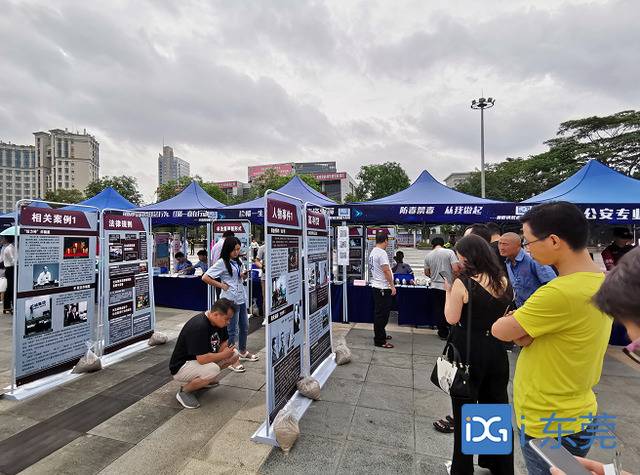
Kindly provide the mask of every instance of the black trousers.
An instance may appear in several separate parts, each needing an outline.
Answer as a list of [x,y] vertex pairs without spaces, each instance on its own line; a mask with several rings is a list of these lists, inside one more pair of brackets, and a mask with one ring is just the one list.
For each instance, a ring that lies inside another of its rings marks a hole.
[[[471,379],[473,387],[477,389],[477,397],[471,400],[452,397],[453,416],[455,421],[454,428],[454,450],[451,471],[451,475],[474,475],[473,455],[466,455],[461,452],[462,432],[462,418],[461,413],[463,404],[505,404],[509,403],[507,388],[509,377],[509,363],[506,351],[501,342],[494,338],[484,334],[473,334],[471,340]],[[491,470],[492,475],[514,475],[514,469],[513,450],[510,455],[478,455],[478,466]],[[462,357],[466,359],[466,336],[460,328],[454,327],[452,338]]]
[[390,313],[392,306],[392,298],[390,289],[382,289],[372,288],[374,301],[374,344],[378,346],[384,345],[386,342],[386,332],[385,328],[388,322]]
[[7,286],[6,290],[4,294],[3,304],[4,310],[9,310],[13,308],[14,279],[14,267],[5,267],[5,277],[7,281]]
[[437,325],[438,331],[438,336],[442,338],[447,338],[451,327],[447,322],[445,317],[444,310],[446,299],[446,293],[444,290],[436,289],[430,289],[431,311]]

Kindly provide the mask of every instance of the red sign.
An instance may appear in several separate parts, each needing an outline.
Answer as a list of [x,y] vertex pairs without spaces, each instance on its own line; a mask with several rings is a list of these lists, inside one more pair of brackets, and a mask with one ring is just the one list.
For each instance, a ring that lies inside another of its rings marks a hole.
[[278,200],[267,198],[267,222],[270,224],[278,224],[298,227],[299,223],[298,219],[297,208],[294,204]]
[[272,164],[266,165],[252,166],[248,167],[248,176],[250,181],[258,177],[264,173],[269,169],[274,169],[278,175],[282,176],[286,176],[292,174],[294,170],[293,167],[293,163],[283,163],[279,164]]
[[226,189],[238,187],[238,181],[226,181],[224,182],[217,182],[213,184],[217,185],[217,186],[222,189]]
[[129,230],[134,231],[145,231],[144,225],[140,217],[134,216],[124,216],[120,214],[108,213],[104,213],[103,225],[105,230],[114,231],[125,231]]
[[346,178],[346,172],[340,172],[336,173],[314,173],[313,176],[319,181],[336,181],[341,180]]
[[48,209],[32,207],[25,207],[21,209],[19,224],[23,226],[50,228],[85,228],[90,229],[91,227],[84,212],[78,211],[71,211],[59,209]]
[[369,239],[375,238],[377,234],[382,232],[387,234],[391,239],[392,235],[393,228],[379,227],[368,227],[367,230],[367,235]]
[[214,222],[214,233],[218,234],[223,233],[227,231],[231,231],[235,233],[245,233],[244,227],[242,223],[236,222]]
[[326,222],[324,214],[316,211],[307,210],[307,228],[321,230],[326,231]]

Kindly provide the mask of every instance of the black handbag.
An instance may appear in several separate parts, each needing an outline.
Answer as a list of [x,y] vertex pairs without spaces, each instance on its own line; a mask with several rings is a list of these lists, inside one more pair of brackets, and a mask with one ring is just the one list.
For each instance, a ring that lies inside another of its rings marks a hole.
[[449,395],[457,398],[472,399],[475,393],[472,387],[470,377],[470,356],[471,332],[472,295],[470,290],[467,288],[469,297],[467,307],[467,321],[466,336],[467,352],[466,361],[463,362],[459,351],[451,341],[451,337],[454,331],[461,328],[460,324],[451,328],[450,332],[441,356],[439,356],[434,367],[430,378],[432,383]]

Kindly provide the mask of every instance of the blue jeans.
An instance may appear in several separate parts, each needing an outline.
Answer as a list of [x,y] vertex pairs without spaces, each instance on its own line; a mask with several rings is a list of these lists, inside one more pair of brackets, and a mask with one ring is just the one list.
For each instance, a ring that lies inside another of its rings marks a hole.
[[246,346],[249,327],[247,311],[245,303],[239,304],[235,303],[235,312],[228,326],[229,340],[228,339],[229,345],[234,344],[238,341],[238,349],[240,353],[246,352]]
[[[575,456],[585,457],[589,451],[590,447],[590,438],[594,433],[594,429],[591,427],[583,431],[562,437],[561,442],[562,446]],[[529,441],[535,438],[524,434],[526,444],[521,447],[529,475],[548,475],[550,472],[550,467],[529,445]],[[551,443],[552,447],[557,445],[557,440]],[[517,432],[522,436],[520,429]]]

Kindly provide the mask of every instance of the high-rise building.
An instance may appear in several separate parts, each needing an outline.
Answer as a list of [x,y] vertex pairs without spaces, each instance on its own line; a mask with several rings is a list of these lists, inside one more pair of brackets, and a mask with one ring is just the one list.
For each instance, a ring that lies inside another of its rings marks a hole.
[[158,155],[158,166],[159,186],[170,181],[178,179],[185,176],[190,176],[190,164],[186,161],[174,155],[172,147],[168,146],[163,146],[163,153]]
[[24,199],[28,199],[40,196],[38,192],[38,170],[36,166],[36,158],[35,147],[32,145],[19,145],[11,143],[0,142],[0,209],[5,213],[13,210],[17,201]]
[[446,185],[451,188],[455,188],[461,183],[467,180],[471,176],[471,172],[454,172],[456,173],[451,173],[448,177],[444,179]]
[[70,132],[66,129],[52,129],[47,132],[42,131],[34,132],[35,140],[36,166],[38,170],[38,196],[43,197],[47,191],[56,191],[60,189],[77,189],[83,192],[88,184],[99,178],[99,144],[95,138],[84,130],[82,134]]

